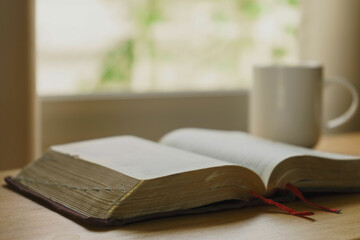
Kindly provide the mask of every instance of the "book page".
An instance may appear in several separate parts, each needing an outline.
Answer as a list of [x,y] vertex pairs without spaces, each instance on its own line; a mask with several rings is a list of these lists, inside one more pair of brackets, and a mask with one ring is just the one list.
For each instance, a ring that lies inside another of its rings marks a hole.
[[281,143],[266,140],[255,137],[243,132],[235,131],[205,130],[207,129],[192,129],[180,129],[169,133],[162,138],[160,142],[167,145],[193,152],[225,161],[251,169],[259,175],[266,186],[273,169],[282,161],[291,157],[300,156],[313,156],[323,158],[338,160],[356,160],[360,157],[328,153]]
[[188,152],[166,146],[150,141],[133,136],[120,136],[79,142],[55,146],[51,147],[51,150],[90,162],[101,165],[135,178],[142,180],[156,178],[173,174],[207,168],[229,165],[229,163],[218,160],[208,157]]

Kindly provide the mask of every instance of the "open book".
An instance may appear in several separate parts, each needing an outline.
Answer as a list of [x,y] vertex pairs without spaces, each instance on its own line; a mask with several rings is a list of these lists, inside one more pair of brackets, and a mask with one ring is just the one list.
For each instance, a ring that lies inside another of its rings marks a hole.
[[265,196],[271,196],[285,188],[286,183],[290,183],[305,191],[355,191],[360,189],[360,157],[326,153],[260,139],[241,132],[198,129],[181,129],[169,133],[161,139],[160,144],[132,136],[123,136],[106,138],[53,146],[38,160],[25,167],[17,176],[5,178],[9,185],[26,194],[48,203],[49,206],[56,210],[89,223],[116,225],[148,218],[176,214],[206,211],[217,208],[215,203],[225,203],[229,200],[237,200],[237,207],[251,205],[253,198],[252,192]]

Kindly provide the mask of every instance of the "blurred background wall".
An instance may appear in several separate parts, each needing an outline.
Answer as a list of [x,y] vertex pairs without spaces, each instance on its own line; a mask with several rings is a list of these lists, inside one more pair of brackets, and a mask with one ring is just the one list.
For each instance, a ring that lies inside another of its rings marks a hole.
[[[37,97],[35,89],[35,61],[34,0],[13,0],[11,1],[0,1],[0,169],[5,169],[21,167],[35,158],[50,145],[112,135],[131,134],[150,139],[157,140],[167,132],[180,127],[199,127],[247,131],[247,115],[248,89],[242,90],[213,91],[201,92],[126,94],[122,93],[104,94],[90,94],[83,96],[45,96]],[[360,0],[301,0],[300,46],[299,57],[303,60],[316,60],[325,64],[325,75],[330,76],[339,75],[347,78],[360,89]],[[345,90],[330,86],[325,93],[325,117],[329,119],[340,114],[350,102],[350,98]],[[329,134],[334,133],[360,130],[360,111],[346,126],[325,132]],[[242,7],[246,7],[250,17],[257,17],[261,9],[258,0],[244,1]],[[283,50],[275,49],[272,53],[276,57],[283,56]],[[285,1],[287,5],[297,4],[297,0]],[[294,34],[298,31],[288,27],[287,32]],[[61,70],[56,78],[61,80]],[[219,20],[223,25],[223,15]],[[268,23],[264,17],[262,24]],[[260,26],[268,34],[268,29]]]
[[[302,17],[300,41],[300,58],[303,60],[316,60],[324,64],[325,68],[325,76],[329,77],[334,76],[341,76],[351,81],[357,88],[359,93],[360,85],[360,1],[356,0],[302,0]],[[329,86],[326,90],[324,95],[325,105],[324,113],[326,121],[342,114],[351,102],[351,97],[346,89],[342,89],[335,86]],[[353,119],[344,125],[334,129],[326,131],[326,133],[336,133],[360,130],[360,111],[357,112]]]

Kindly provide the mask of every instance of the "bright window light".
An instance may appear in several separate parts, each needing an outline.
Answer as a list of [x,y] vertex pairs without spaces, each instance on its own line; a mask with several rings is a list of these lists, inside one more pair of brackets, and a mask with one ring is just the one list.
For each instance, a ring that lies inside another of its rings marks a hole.
[[36,0],[37,77],[38,93],[42,95],[75,94],[102,92],[112,92],[129,91],[133,92],[160,91],[222,90],[247,88],[250,83],[253,64],[264,62],[283,62],[296,60],[298,55],[298,46],[297,37],[299,22],[299,0],[121,0]]

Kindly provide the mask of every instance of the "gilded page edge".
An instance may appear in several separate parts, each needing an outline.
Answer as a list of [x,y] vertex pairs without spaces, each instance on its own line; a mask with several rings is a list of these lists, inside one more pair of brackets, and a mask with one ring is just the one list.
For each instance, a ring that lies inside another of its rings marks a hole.
[[105,218],[110,218],[110,217],[113,213],[119,204],[127,198],[135,191],[137,190],[144,181],[145,180],[141,180],[136,184],[137,185],[132,188],[134,189],[132,189],[127,193],[119,199],[115,201],[115,203],[110,207],[105,216]]

